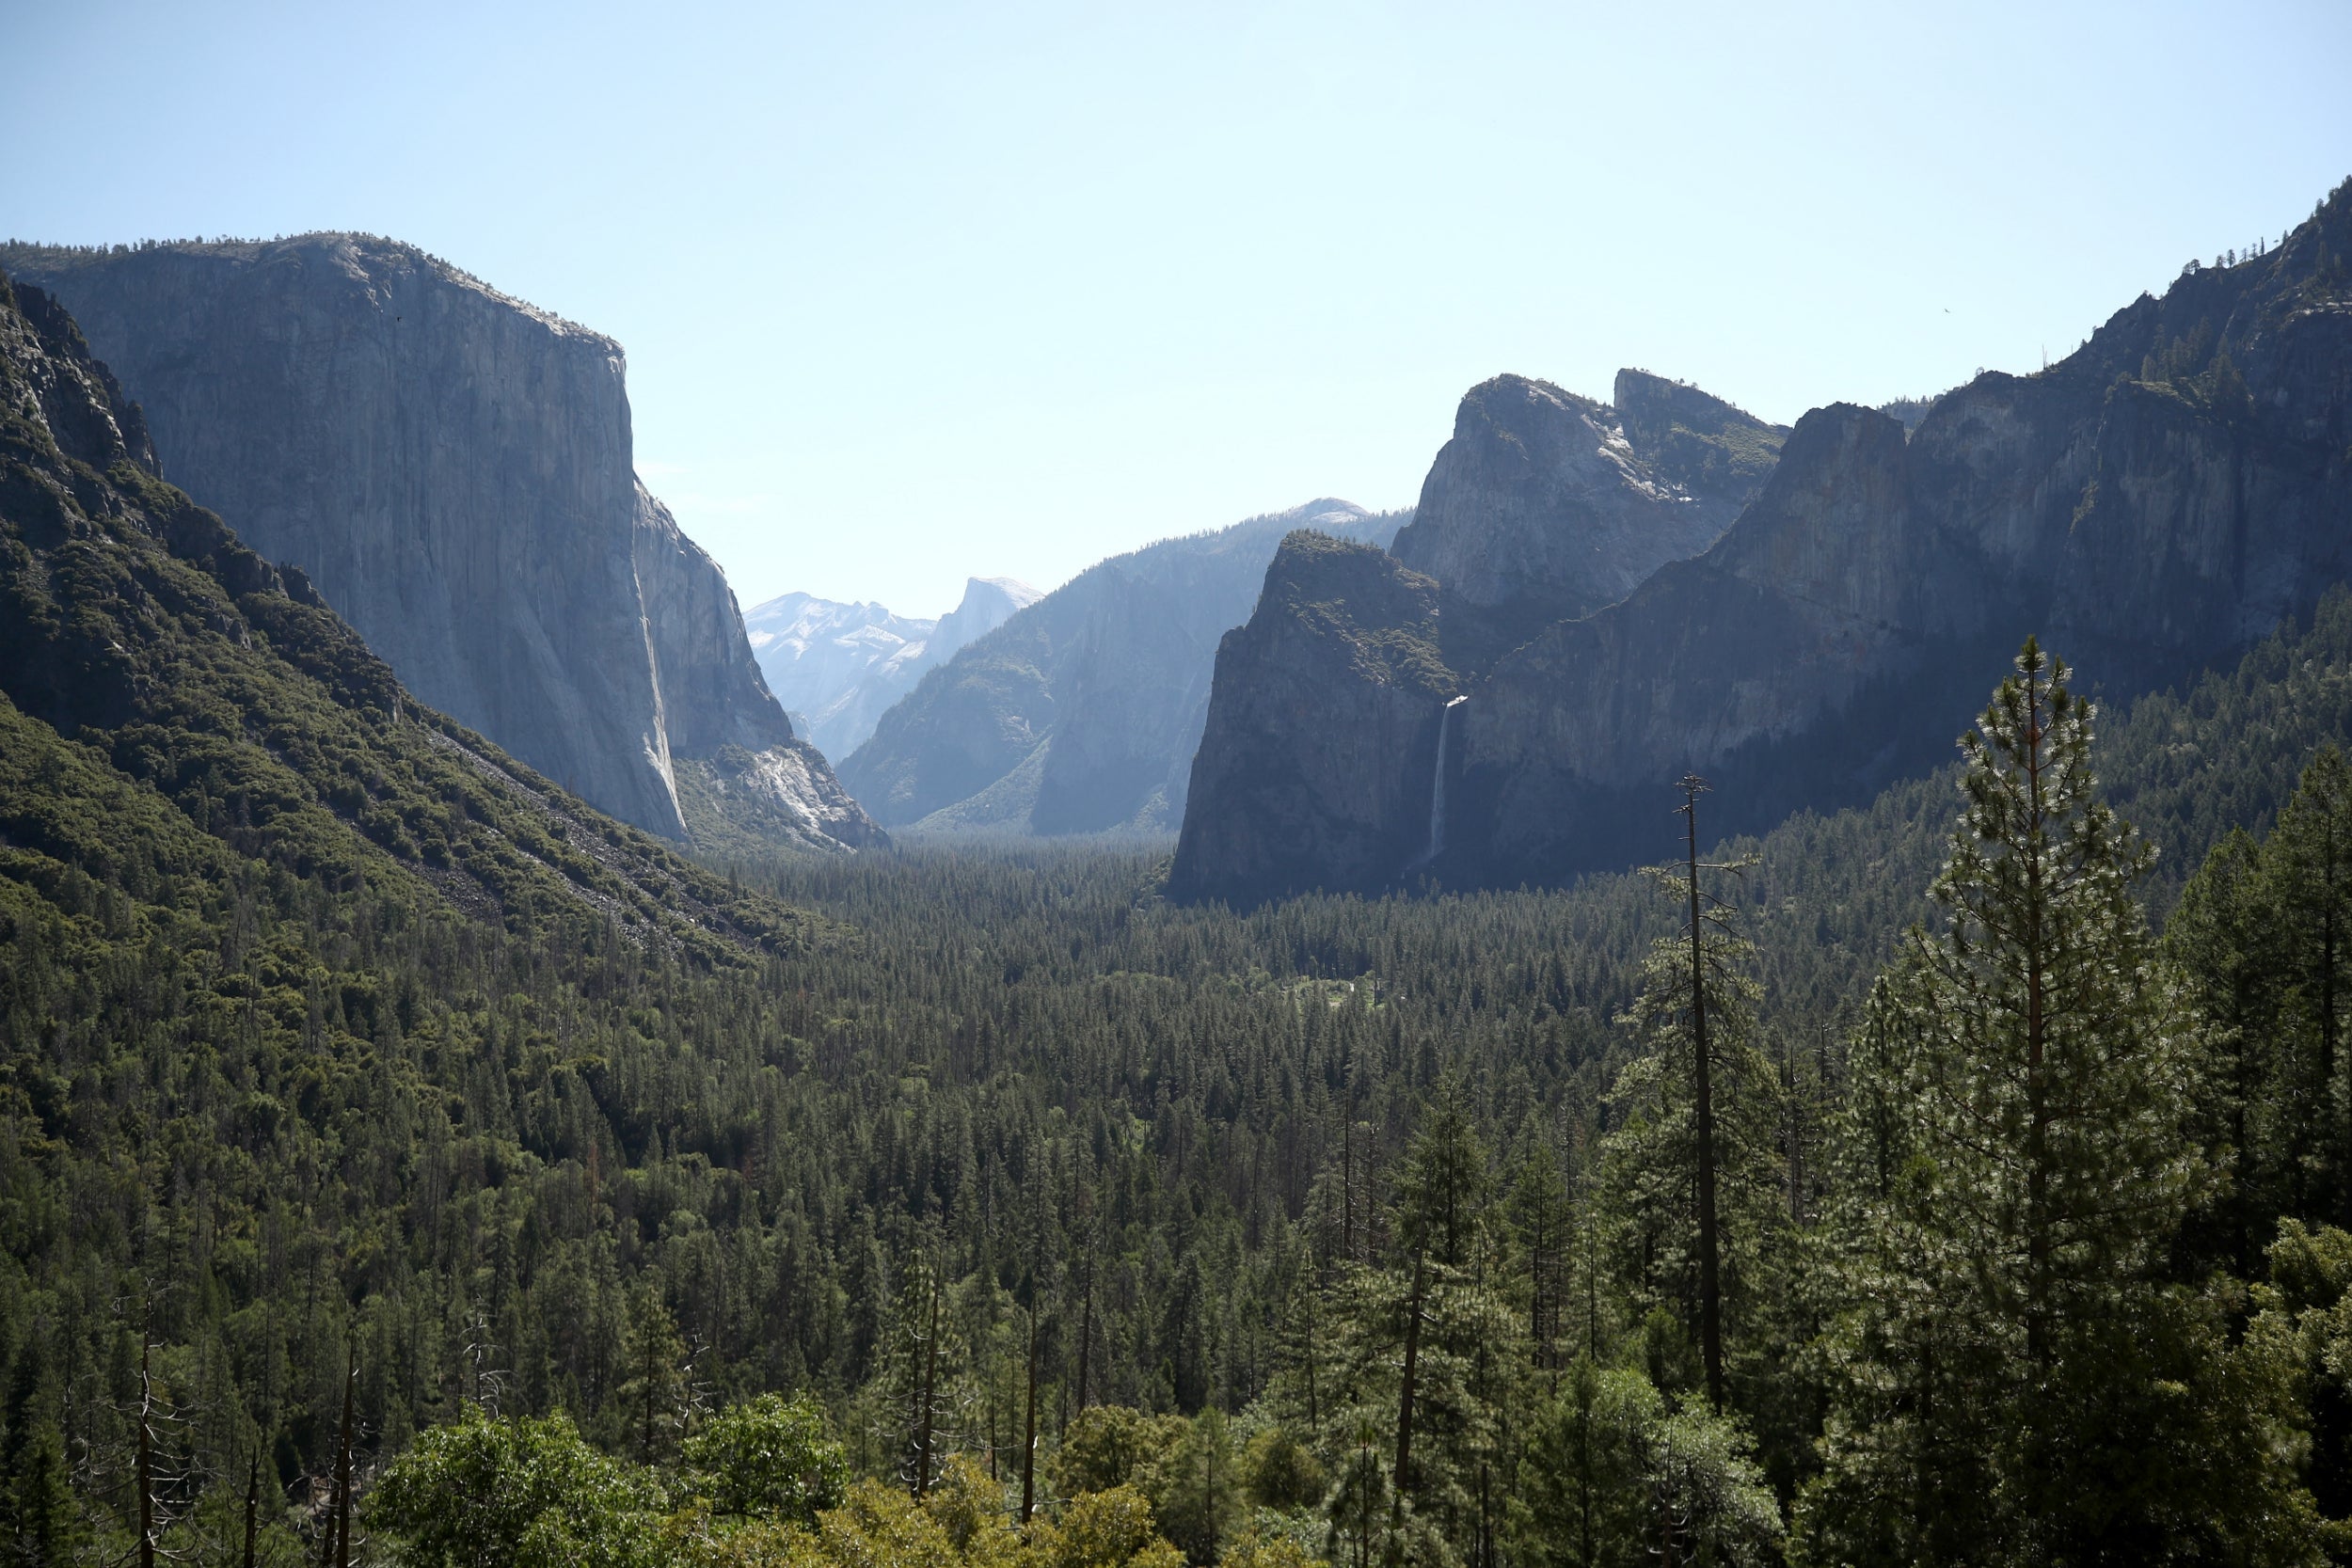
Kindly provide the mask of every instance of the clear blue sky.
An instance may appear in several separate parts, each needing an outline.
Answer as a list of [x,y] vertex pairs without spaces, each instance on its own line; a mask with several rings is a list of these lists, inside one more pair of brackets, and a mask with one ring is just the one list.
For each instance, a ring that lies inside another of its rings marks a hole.
[[2339,0],[2180,6],[1239,6],[266,5],[0,2],[9,147],[0,165],[0,233],[70,243],[356,228],[407,238],[517,294],[618,337],[628,352],[640,467],[751,602],[793,587],[936,615],[969,574],[1013,574],[1048,587],[1107,553],[1330,493],[1379,507],[1409,503],[1468,385],[1510,369],[1603,397],[1621,363],[1688,378],[1781,421],[1820,403],[1935,391],[1984,367],[2032,368],[2185,261],[2280,233],[2352,166],[2352,8]]

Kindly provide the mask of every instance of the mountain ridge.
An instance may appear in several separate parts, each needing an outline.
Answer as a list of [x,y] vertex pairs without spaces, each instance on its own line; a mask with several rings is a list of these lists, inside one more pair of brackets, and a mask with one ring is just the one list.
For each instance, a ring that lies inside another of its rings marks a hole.
[[1465,633],[1446,626],[1447,663],[1468,699],[1440,754],[1435,696],[1421,697],[1423,723],[1385,770],[1424,781],[1322,802],[1303,795],[1272,811],[1262,798],[1269,773],[1308,779],[1315,749],[1341,743],[1318,721],[1368,699],[1338,684],[1300,703],[1298,722],[1266,729],[1248,689],[1285,678],[1246,654],[1279,641],[1262,632],[1223,655],[1202,758],[1244,744],[1295,753],[1225,775],[1257,792],[1262,827],[1232,798],[1194,790],[1172,883],[1196,896],[1252,898],[1314,885],[1375,888],[1405,878],[1407,864],[1298,867],[1286,845],[1311,820],[1336,839],[1360,832],[1374,795],[1407,816],[1381,827],[1393,855],[1444,782],[1447,849],[1435,873],[1476,885],[1558,880],[1623,863],[1623,846],[1668,781],[1695,769],[1716,780],[1725,832],[1756,832],[1798,808],[1833,809],[1931,765],[1948,736],[1941,717],[1997,678],[2023,636],[2037,631],[2125,697],[2185,679],[2309,608],[2352,566],[2352,305],[2341,259],[2352,245],[2352,182],[2275,250],[2225,268],[2189,267],[2160,300],[2145,294],[2104,323],[2076,353],[2031,377],[1991,372],[1937,398],[1916,423],[1843,403],[1809,412],[1791,431],[1769,480],[1706,552],[1663,566],[1616,604],[1554,623],[1489,661],[1454,655]]
[[770,689],[794,718],[796,728],[829,758],[845,758],[870,735],[881,715],[917,682],[923,673],[1043,595],[1012,577],[972,577],[955,609],[936,620],[898,616],[877,602],[847,603],[795,591],[763,602],[744,613],[745,629]]

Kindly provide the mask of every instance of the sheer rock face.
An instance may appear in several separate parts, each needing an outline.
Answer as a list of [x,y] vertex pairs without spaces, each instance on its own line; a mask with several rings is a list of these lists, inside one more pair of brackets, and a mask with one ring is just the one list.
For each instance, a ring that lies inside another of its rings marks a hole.
[[1583,614],[1624,597],[1665,562],[1696,555],[1721,536],[1763,479],[1786,433],[1692,388],[1630,370],[1618,373],[1615,404],[1604,404],[1518,375],[1502,375],[1470,389],[1459,405],[1454,436],[1438,452],[1424,483],[1413,523],[1398,533],[1393,551],[1403,563],[1440,580],[1448,595],[1478,610],[1549,621]]
[[[1190,799],[1169,882],[1175,896],[1264,896],[1311,890],[1349,891],[1380,888],[1426,851],[1439,724],[1455,682],[1438,655],[1438,585],[1375,547],[1301,530],[1287,536],[1268,569],[1259,606],[1246,625],[1224,635],[1216,655],[1215,700],[1191,769]],[[1295,744],[1300,734],[1312,734],[1315,745]]]
[[[1468,699],[1455,712],[1448,752],[1445,852],[1429,870],[1456,882],[1510,885],[1657,859],[1671,849],[1670,784],[1692,768],[1713,779],[1708,832],[1759,831],[1796,810],[1836,808],[1940,763],[2025,637],[2036,633],[2109,700],[2165,686],[2229,657],[2352,574],[2352,185],[2275,252],[2227,269],[2190,270],[2160,300],[2145,297],[2110,319],[2076,355],[2031,378],[1990,372],[1935,401],[1911,432],[1890,416],[1842,404],[1809,413],[1792,432],[1768,482],[1734,525],[1704,554],[1665,564],[1616,603],[1552,626],[1484,665],[1454,657],[1476,605],[1447,583],[1438,640]],[[1267,808],[1241,792],[1211,790],[1201,772],[1176,874],[1187,893],[1242,899],[1298,885],[1366,885],[1360,863],[1338,854],[1312,867],[1207,818]],[[1294,719],[1259,724],[1257,775],[1308,776],[1314,757],[1359,746],[1353,685],[1331,680],[1287,695]],[[1282,833],[1310,842],[1377,840],[1355,795],[1324,802],[1302,791],[1285,798]],[[1209,732],[1225,729],[1225,712],[1269,714],[1263,691],[1295,676],[1239,657],[1220,665]],[[1390,884],[1410,878],[1427,791],[1386,819]],[[1359,640],[1377,614],[1353,606],[1345,617],[1293,617],[1290,639]],[[1298,669],[1346,668],[1293,649],[1281,656]],[[1434,772],[1432,734],[1412,768]]]
[[11,247],[0,266],[57,294],[146,413],[167,474],[271,559],[297,565],[416,694],[618,817],[674,837],[685,835],[673,763],[732,745],[754,750],[795,745],[788,721],[761,681],[724,577],[635,479],[622,350],[611,340],[507,297],[403,244],[330,233],[269,244],[173,245],[114,252]]

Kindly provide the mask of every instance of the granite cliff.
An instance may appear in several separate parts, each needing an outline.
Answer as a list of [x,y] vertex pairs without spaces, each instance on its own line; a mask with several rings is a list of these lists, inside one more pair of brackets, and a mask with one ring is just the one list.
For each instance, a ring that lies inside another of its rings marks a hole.
[[91,250],[19,246],[0,250],[0,266],[57,296],[145,411],[165,471],[199,501],[236,519],[244,538],[268,559],[297,566],[415,693],[609,813],[668,837],[689,836],[679,775],[700,775],[720,753],[808,752],[772,774],[779,790],[766,817],[787,840],[822,847],[875,842],[878,833],[766,690],[723,576],[635,478],[622,350],[611,340],[511,298],[407,245],[365,236],[321,233],[276,243],[173,244]]
[[[689,862],[671,846],[598,813],[470,731],[416,701],[296,569],[273,567],[213,514],[158,477],[140,415],[52,296],[0,275],[0,927],[41,943],[72,929],[42,897],[94,889],[106,917],[90,928],[161,955],[194,938],[214,985],[174,990],[191,1014],[233,1007],[251,1036],[260,987],[230,950],[206,939],[204,921],[239,911],[220,927],[251,952],[251,932],[288,909],[348,944],[352,928],[318,913],[359,895],[414,941],[433,908],[523,931],[566,922],[574,938],[612,936],[714,964],[739,964],[805,944],[812,924]],[[264,943],[272,966],[289,950]]]
[[[1303,529],[1287,535],[1268,568],[1258,609],[1244,626],[1225,635],[1216,655],[1216,704],[1191,767],[1190,798],[1217,807],[1185,812],[1172,890],[1181,895],[1223,891],[1200,884],[1197,868],[1246,862],[1263,886],[1288,888],[1382,886],[1428,855],[1434,773],[1429,765],[1459,681],[1439,652],[1439,584],[1374,546]],[[1312,733],[1318,744],[1296,744],[1300,733]]]
[[[1947,760],[1951,736],[2029,632],[2069,658],[2110,699],[2135,695],[2216,665],[2352,573],[2352,185],[2344,186],[2279,248],[2227,267],[2190,266],[2161,298],[2145,296],[2111,318],[2074,355],[2031,377],[1991,372],[1935,400],[1915,423],[1844,404],[1800,420],[1759,493],[1711,548],[1661,567],[1617,603],[1553,625],[1486,665],[1452,655],[1478,638],[1440,626],[1447,676],[1399,694],[1423,716],[1412,759],[1391,767],[1426,774],[1419,803],[1368,776],[1270,807],[1264,792],[1217,786],[1211,760],[1252,748],[1251,778],[1306,778],[1313,756],[1354,741],[1336,733],[1370,674],[1348,663],[1328,688],[1292,695],[1296,722],[1267,727],[1262,693],[1294,679],[1252,653],[1317,635],[1293,590],[1264,596],[1248,630],[1223,657],[1173,881],[1191,895],[1250,898],[1302,886],[1389,886],[1413,874],[1414,815],[1444,785],[1443,850],[1425,868],[1461,884],[1555,880],[1666,851],[1665,785],[1693,768],[1714,779],[1713,825],[1725,832],[1762,828],[1799,809],[1840,806]],[[1387,825],[1390,866],[1339,855],[1305,865],[1290,847],[1298,838],[1359,841],[1375,819]],[[1441,751],[1436,736],[1444,695],[1462,695]],[[1289,617],[1286,643],[1257,620]]]
[[845,758],[871,735],[879,719],[930,670],[1041,597],[1037,590],[1012,578],[970,578],[957,608],[937,620],[898,616],[878,603],[843,603],[796,592],[758,604],[743,615],[752,648],[770,689],[785,705],[798,731],[829,758]]
[[1161,542],[1099,563],[1025,609],[936,669],[882,719],[872,738],[842,765],[843,778],[886,826],[1052,835],[1117,831],[1165,832],[1181,821],[1191,761],[1206,716],[1214,655],[1219,637],[1248,617],[1268,562],[1284,534],[1302,524],[1386,543],[1402,519],[1324,499],[1214,531]]

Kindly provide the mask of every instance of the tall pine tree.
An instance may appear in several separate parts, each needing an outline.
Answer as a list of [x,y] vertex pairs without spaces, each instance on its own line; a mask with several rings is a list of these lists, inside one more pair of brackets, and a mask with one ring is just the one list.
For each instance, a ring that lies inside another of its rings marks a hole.
[[1622,1273],[1639,1309],[1668,1307],[1697,1342],[1701,1386],[1712,1409],[1723,1411],[1748,1346],[1744,1331],[1768,1295],[1774,1243],[1787,1227],[1783,1167],[1778,1156],[1779,1076],[1756,1046],[1754,952],[1741,928],[1740,905],[1709,889],[1707,873],[1743,873],[1754,861],[1700,862],[1694,809],[1702,782],[1683,781],[1689,822],[1685,863],[1651,869],[1650,875],[1684,917],[1679,928],[1657,939],[1643,966],[1641,991],[1620,1022],[1631,1025],[1645,1051],[1619,1072],[1612,1090],[1615,1126],[1603,1144],[1601,1210],[1613,1222]]
[[2181,1222],[2210,1179],[2187,1127],[2201,1063],[2194,1016],[2159,957],[2132,888],[2153,856],[2098,798],[2091,762],[2093,706],[2068,688],[2066,668],[2029,641],[1963,748],[1965,801],[1947,866],[1931,890],[1939,924],[1916,928],[1875,990],[1854,1043],[1838,1253],[1829,1260],[1836,1318],[1825,1347],[1834,1383],[1821,1476],[1801,1511],[1807,1560],[1862,1563],[2296,1561],[2310,1556],[2300,1496],[2279,1458],[2291,1449],[2275,1422],[2278,1370],[2229,1345],[2215,1300],[2167,1274]]

